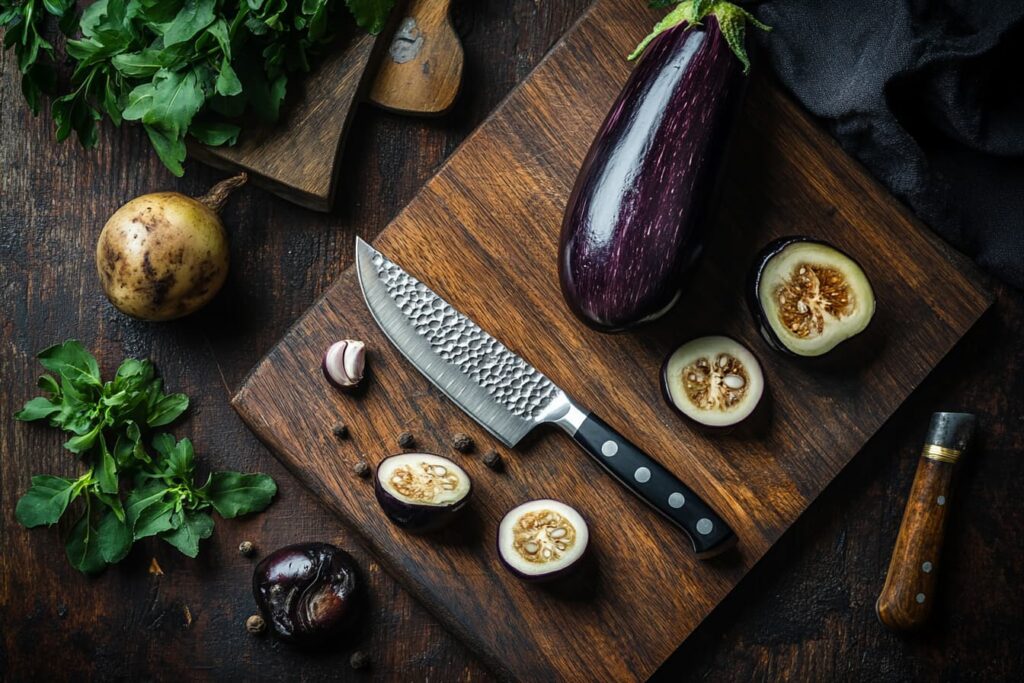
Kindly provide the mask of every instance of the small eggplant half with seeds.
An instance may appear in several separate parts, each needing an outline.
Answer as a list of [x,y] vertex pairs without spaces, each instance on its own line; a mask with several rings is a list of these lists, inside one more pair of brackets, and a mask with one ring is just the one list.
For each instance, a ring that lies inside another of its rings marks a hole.
[[577,567],[584,556],[589,542],[589,530],[585,520],[575,509],[558,501],[547,499],[528,501],[505,514],[499,526],[497,543],[499,556],[503,564],[517,577],[530,581],[545,581],[563,577]]
[[731,338],[722,336],[708,336],[695,339],[682,345],[665,360],[662,372],[662,384],[665,397],[669,404],[684,416],[706,427],[728,427],[738,424],[752,414],[762,397],[764,389],[764,377],[759,363],[750,351]]
[[842,342],[860,333],[868,326],[875,312],[875,298],[871,284],[859,264],[846,254],[827,243],[804,237],[788,237],[772,242],[762,251],[755,262],[748,294],[750,308],[761,333],[770,346],[786,354],[805,357],[820,356],[830,351]]
[[382,509],[391,521],[405,530],[416,533],[424,533],[437,530],[451,523],[465,507],[471,494],[471,480],[465,471],[449,459],[429,453],[403,453],[385,458],[378,466],[375,479],[375,495]]

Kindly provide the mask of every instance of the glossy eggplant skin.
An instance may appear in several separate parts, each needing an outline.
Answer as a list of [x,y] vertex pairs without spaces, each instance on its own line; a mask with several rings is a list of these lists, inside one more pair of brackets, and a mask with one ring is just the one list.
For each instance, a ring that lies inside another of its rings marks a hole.
[[690,29],[685,22],[661,34],[647,48],[599,130],[578,175],[568,203],[561,230],[559,268],[562,293],[572,312],[587,325],[606,333],[630,328],[659,317],[677,301],[686,276],[700,256],[705,228],[731,132],[747,81],[740,62],[727,44],[715,16],[707,16],[701,25]]
[[283,547],[266,556],[255,568],[253,576],[253,594],[260,610],[272,626],[276,635],[286,641],[301,647],[316,647],[351,627],[361,609],[360,586],[361,582],[355,560],[345,551],[327,543],[305,543]]

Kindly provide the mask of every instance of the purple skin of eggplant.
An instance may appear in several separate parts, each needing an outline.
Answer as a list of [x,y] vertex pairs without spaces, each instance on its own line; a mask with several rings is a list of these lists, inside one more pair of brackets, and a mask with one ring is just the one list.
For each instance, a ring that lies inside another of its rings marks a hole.
[[303,543],[280,548],[260,561],[253,572],[253,594],[259,608],[277,636],[286,641],[299,646],[314,647],[350,628],[361,610],[361,583],[355,560],[345,551],[327,543]]
[[760,302],[759,291],[766,267],[771,260],[789,245],[796,243],[808,243],[819,244],[842,253],[860,266],[853,257],[825,241],[803,236],[786,236],[772,241],[759,252],[751,269],[747,287],[747,303],[755,323],[762,337],[771,348],[793,359],[798,359],[803,362],[815,362],[824,357],[833,355],[835,349],[844,346],[851,348],[848,339],[822,356],[803,356],[790,350],[774,331]]
[[425,534],[440,530],[454,522],[466,507],[472,494],[472,484],[464,497],[455,503],[447,506],[432,506],[411,504],[397,498],[384,489],[380,482],[379,471],[374,475],[374,490],[377,501],[388,518],[397,526],[410,533]]
[[590,327],[607,332],[624,330],[654,319],[671,307],[701,252],[705,228],[731,132],[747,82],[742,65],[728,45],[713,15],[691,30],[685,22],[661,34],[647,48],[599,130],[576,179],[562,224],[559,257],[559,274],[563,296],[573,313]]

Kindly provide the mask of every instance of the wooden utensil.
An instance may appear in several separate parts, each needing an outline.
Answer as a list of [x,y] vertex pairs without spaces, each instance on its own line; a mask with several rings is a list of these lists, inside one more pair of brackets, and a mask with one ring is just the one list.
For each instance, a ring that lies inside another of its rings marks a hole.
[[405,16],[399,24],[386,55],[383,59],[370,92],[369,100],[380,107],[399,113],[430,116],[442,115],[453,105],[461,86],[464,55],[460,41],[450,22],[450,0],[410,0]]
[[[569,192],[594,135],[634,65],[623,58],[661,15],[634,0],[597,0],[532,73],[468,139],[382,233],[375,246],[584,404],[591,405],[716,509],[740,538],[734,555],[703,562],[667,521],[622,489],[562,433],[527,440],[512,450],[499,447],[506,471],[493,473],[478,458],[496,443],[393,349],[364,306],[354,269],[347,269],[247,378],[232,402],[245,420],[296,476],[360,535],[384,566],[494,669],[521,680],[645,680],[723,598],[859,450],[983,312],[992,301],[963,258],[953,264],[932,236],[776,88],[755,75],[736,131],[720,204],[700,266],[677,309],[652,327],[623,335],[603,335],[578,324],[558,294],[557,258],[559,228]],[[832,369],[781,359],[764,345],[744,305],[743,281],[758,249],[775,237],[792,234],[793,228],[830,241],[859,260],[878,294],[878,310],[859,354],[838,350]],[[756,434],[702,434],[673,413],[660,396],[659,373],[663,358],[683,341],[711,331],[734,337],[759,356],[771,397],[769,425]],[[349,469],[361,457],[373,465],[398,448],[397,435],[413,432],[419,448],[454,457],[473,479],[474,498],[465,524],[438,538],[409,536],[391,525],[376,506],[372,483],[354,478]],[[497,526],[504,513],[525,500],[555,496],[581,512],[590,522],[594,569],[565,593],[523,584],[501,568],[494,545]],[[327,388],[319,368],[323,349],[342,336],[367,341],[372,378],[359,398]],[[456,432],[467,433],[477,445],[477,454],[456,454],[448,444]],[[340,414],[350,427],[350,440],[339,443],[330,430]]]
[[952,485],[957,463],[970,446],[975,428],[975,416],[970,414],[938,412],[933,415],[915,476],[882,591],[876,603],[876,611],[880,621],[892,630],[907,630],[920,627],[930,615],[934,602],[937,571],[943,543],[946,520],[950,506]]

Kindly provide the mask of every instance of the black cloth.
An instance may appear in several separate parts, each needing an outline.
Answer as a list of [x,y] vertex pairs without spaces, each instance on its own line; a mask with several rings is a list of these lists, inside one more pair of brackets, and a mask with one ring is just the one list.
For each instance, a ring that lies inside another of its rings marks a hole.
[[821,119],[848,152],[857,158],[934,230],[989,271],[1018,288],[1024,288],[1024,0],[770,0],[753,8],[756,15],[775,30],[760,39],[780,80],[809,110]]

